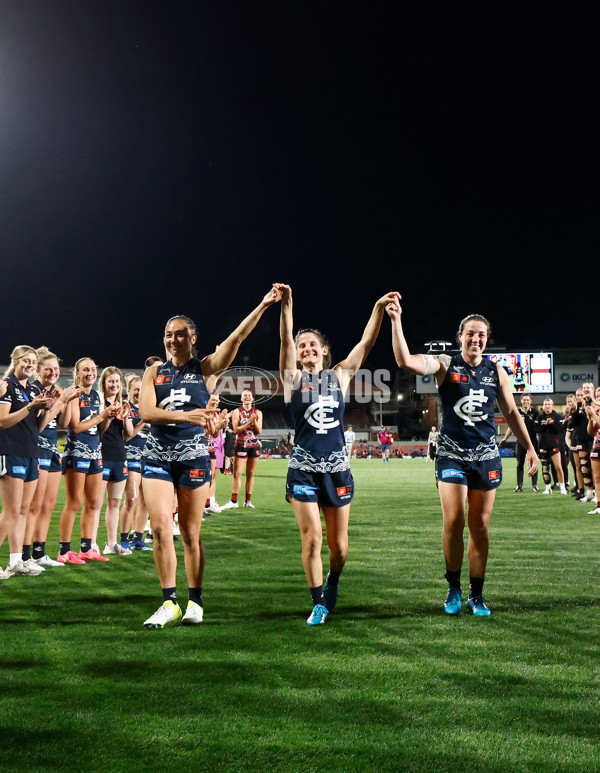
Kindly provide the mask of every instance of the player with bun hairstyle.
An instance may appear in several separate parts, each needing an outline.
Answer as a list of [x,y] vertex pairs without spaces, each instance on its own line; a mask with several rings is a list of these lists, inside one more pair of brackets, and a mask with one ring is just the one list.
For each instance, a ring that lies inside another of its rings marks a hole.
[[[147,513],[143,496],[141,469],[142,465],[141,461],[149,427],[141,418],[139,411],[139,400],[141,389],[142,379],[137,376],[130,380],[128,387],[128,398],[130,414],[133,430],[132,435],[125,444],[128,474],[125,490],[125,499],[120,514],[120,543],[123,548],[128,548],[139,551],[151,551],[150,547],[144,542],[143,538],[147,517]],[[129,542],[129,533],[133,526],[133,534]]]
[[62,477],[62,467],[61,458],[58,448],[58,437],[57,424],[64,425],[65,416],[68,420],[68,402],[79,397],[81,390],[72,385],[63,390],[57,384],[60,374],[60,361],[56,355],[44,346],[37,349],[38,360],[37,377],[33,384],[40,395],[48,395],[57,398],[53,406],[47,412],[48,423],[39,435],[39,474],[34,496],[31,503],[27,517],[23,549],[23,561],[31,557],[42,567],[63,567],[63,563],[55,561],[46,553],[46,542],[51,517],[55,506]]
[[122,398],[122,372],[115,366],[109,366],[103,370],[100,379],[100,389],[104,405],[115,409],[116,413],[101,424],[101,439],[103,470],[102,499],[106,490],[108,496],[105,512],[105,522],[107,534],[106,546],[102,552],[106,555],[131,555],[131,550],[127,547],[123,547],[118,539],[119,518],[121,503],[128,477],[128,465],[126,457],[126,441],[130,439],[133,433],[133,425],[131,420],[129,403]]
[[[337,600],[339,579],[347,559],[350,506],[354,491],[354,484],[345,447],[343,420],[344,408],[344,395],[352,378],[361,367],[377,338],[386,306],[394,299],[394,293],[387,294],[377,301],[360,340],[346,358],[331,368],[331,350],[323,334],[313,328],[301,329],[294,338],[292,293],[290,285],[276,285],[282,294],[280,330],[281,339],[280,374],[284,389],[284,400],[289,406],[295,426],[295,443],[289,462],[285,496],[291,504],[300,530],[303,567],[310,591],[313,607],[306,623],[311,626],[323,624],[334,608]],[[323,581],[321,511],[324,515],[330,567],[324,586]]]
[[546,487],[542,493],[547,495],[552,493],[551,465],[553,464],[561,495],[568,495],[565,482],[562,460],[562,452],[561,443],[564,431],[563,419],[554,409],[554,401],[550,398],[545,398],[534,423],[539,439],[539,452],[542,468],[542,476]]
[[500,457],[495,438],[494,409],[497,401],[510,429],[525,449],[529,475],[534,475],[540,463],[513,398],[508,376],[503,368],[483,356],[491,330],[489,322],[482,315],[472,314],[461,321],[457,337],[461,350],[456,356],[411,354],[403,332],[401,298],[399,293],[386,310],[391,319],[393,348],[397,364],[418,375],[435,375],[442,404],[442,422],[439,433],[436,460],[436,477],[442,509],[443,521],[442,541],[449,587],[444,607],[447,614],[454,615],[461,612],[462,594],[460,578],[464,553],[464,528],[467,521],[469,530],[468,555],[470,578],[470,592],[466,610],[477,616],[487,616],[491,613],[482,593],[489,550],[489,524],[496,492],[502,478]]
[[[205,425],[213,418],[214,410],[206,407],[210,396],[206,380],[230,366],[241,344],[257,324],[264,312],[281,297],[274,287],[255,309],[214,352],[201,360],[196,357],[197,328],[189,317],[179,315],[167,320],[164,333],[164,343],[168,360],[162,365],[151,365],[144,374],[140,400],[141,419],[151,425],[142,460],[143,485],[153,533],[154,558],[163,596],[163,605],[143,623],[150,630],[177,624],[196,625],[203,621],[203,578],[205,561],[201,527],[211,472]],[[188,585],[188,603],[184,617],[177,601],[176,586],[177,561],[173,539],[172,504],[175,491],[178,499],[179,523],[184,550],[185,569]]]
[[222,467],[224,456],[224,444],[225,440],[223,430],[229,423],[230,415],[227,410],[219,410],[220,400],[220,394],[213,391],[206,406],[214,411],[212,419],[206,426],[210,461],[211,463],[211,479],[207,499],[205,505],[205,516],[221,512],[222,508],[218,504],[216,500],[216,471]]
[[238,508],[238,496],[241,485],[242,475],[245,469],[245,499],[242,507],[254,509],[255,507],[251,500],[254,486],[255,471],[260,457],[261,442],[258,436],[262,433],[263,423],[263,413],[253,405],[253,393],[249,390],[245,390],[241,395],[242,405],[234,410],[231,415],[231,424],[235,437],[232,488],[231,500],[223,505],[221,509]]
[[8,535],[9,543],[9,561],[6,571],[0,569],[0,577],[5,578],[15,575],[37,575],[45,570],[30,558],[24,562],[22,556],[26,518],[37,485],[38,475],[38,441],[39,433],[49,421],[47,413],[56,401],[55,397],[40,393],[29,381],[35,375],[38,357],[37,352],[33,347],[22,345],[16,347],[11,354],[11,364],[4,377],[6,388],[0,399],[0,495],[2,502],[2,512],[0,518],[0,546]]
[[[62,563],[81,564],[91,561],[105,562],[110,560],[101,555],[93,543],[103,501],[104,489],[102,475],[103,471],[99,429],[119,411],[115,406],[110,405],[102,409],[100,395],[94,388],[97,377],[97,365],[90,357],[82,357],[76,363],[74,369],[74,384],[82,389],[78,399],[69,403],[68,435],[63,460],[63,469],[66,499],[60,521],[60,550],[57,560]],[[74,521],[81,507],[81,550],[77,553],[70,548]]]

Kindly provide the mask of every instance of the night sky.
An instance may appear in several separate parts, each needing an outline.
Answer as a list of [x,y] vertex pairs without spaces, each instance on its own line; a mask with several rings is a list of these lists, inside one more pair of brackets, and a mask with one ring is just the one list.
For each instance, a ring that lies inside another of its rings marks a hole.
[[[598,268],[598,10],[586,4],[558,8],[446,3],[409,10],[390,2],[205,2],[2,0],[0,7],[0,249],[3,284],[0,362],[6,362],[15,344],[48,345],[68,364],[87,354],[101,366],[141,367],[148,354],[161,353],[164,322],[180,312],[197,320],[200,354],[208,353],[256,305],[274,281],[290,282],[294,291],[297,326],[317,326],[329,334],[337,360],[357,341],[375,300],[391,289],[403,293],[407,336],[415,351],[432,338],[451,340],[461,317],[475,311],[492,319],[495,344],[515,349],[598,345],[596,304]],[[260,367],[277,368],[278,310],[271,309],[239,354]],[[391,353],[388,319],[369,362],[389,364]]]

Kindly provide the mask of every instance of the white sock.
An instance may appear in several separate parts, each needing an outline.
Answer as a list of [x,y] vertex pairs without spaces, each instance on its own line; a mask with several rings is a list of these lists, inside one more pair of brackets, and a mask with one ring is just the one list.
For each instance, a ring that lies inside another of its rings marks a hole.
[[22,560],[22,553],[9,553],[9,566],[13,566]]

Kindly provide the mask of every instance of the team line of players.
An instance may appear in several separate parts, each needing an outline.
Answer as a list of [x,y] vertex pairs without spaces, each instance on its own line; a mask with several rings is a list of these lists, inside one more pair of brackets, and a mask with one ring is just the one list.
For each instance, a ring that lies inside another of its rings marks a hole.
[[[496,491],[503,478],[500,457],[495,440],[494,409],[496,401],[525,453],[529,475],[537,472],[538,457],[513,398],[505,371],[482,356],[490,333],[490,323],[480,315],[470,315],[461,322],[457,336],[461,352],[452,357],[412,354],[403,335],[401,293],[389,292],[376,302],[360,339],[344,359],[333,365],[329,343],[319,330],[305,327],[295,334],[291,286],[276,282],[258,305],[210,355],[196,356],[197,330],[191,318],[179,315],[167,320],[164,332],[165,359],[149,364],[141,381],[133,379],[128,384],[128,401],[121,397],[121,373],[116,367],[103,370],[99,394],[94,388],[98,374],[92,358],[77,361],[73,386],[57,389],[58,359],[48,351],[17,347],[0,396],[1,515],[0,542],[9,539],[8,577],[19,567],[55,562],[45,554],[45,540],[62,473],[65,481],[66,502],[60,520],[60,549],[56,563],[63,565],[109,560],[107,553],[124,551],[117,534],[122,487],[129,486],[127,502],[141,482],[154,540],[153,554],[163,598],[161,606],[143,624],[150,630],[177,624],[196,625],[203,621],[204,546],[200,535],[204,510],[214,491],[215,441],[231,417],[211,396],[219,376],[233,361],[241,345],[270,306],[280,303],[280,375],[295,429],[295,443],[288,465],[286,495],[298,523],[302,550],[302,562],[313,605],[307,625],[322,625],[336,606],[339,582],[348,554],[348,527],[354,484],[344,440],[344,393],[375,343],[385,314],[391,320],[393,348],[398,365],[418,374],[435,375],[443,408],[436,460],[436,478],[442,509],[442,541],[448,586],[444,609],[448,615],[462,612],[461,573],[465,548],[463,533],[468,523],[469,595],[465,609],[478,617],[491,614],[482,593],[489,548],[488,527]],[[240,436],[247,441],[242,453],[251,481],[258,453],[252,439],[259,433],[262,419],[247,396],[236,417]],[[176,587],[176,559],[172,512],[176,498],[188,589],[186,612],[179,606]],[[100,509],[107,492],[107,546],[102,556],[96,545]],[[68,428],[68,441],[61,460],[56,445],[56,421]],[[71,550],[72,526],[81,508],[81,550]],[[330,565],[325,579],[321,555],[324,520]],[[142,539],[143,523],[133,520],[133,543]],[[30,557],[22,548],[32,544],[34,556]],[[228,506],[237,506],[236,490]]]
[[[552,399],[545,399],[539,411],[533,408],[531,396],[526,394],[521,397],[521,407],[520,411],[533,444],[539,450],[544,484],[543,494],[551,494],[555,485],[563,495],[570,493],[583,502],[593,502],[596,506],[589,514],[596,514],[600,511],[597,507],[597,493],[600,489],[600,387],[595,388],[593,382],[585,382],[576,393],[567,396],[564,414],[557,413]],[[518,494],[523,491],[523,476],[524,450],[518,442],[516,446],[517,468],[517,485],[515,490]],[[498,445],[503,445],[511,434],[510,428]],[[573,473],[574,484],[569,493],[570,469]],[[537,491],[537,475],[532,480],[533,490]]]

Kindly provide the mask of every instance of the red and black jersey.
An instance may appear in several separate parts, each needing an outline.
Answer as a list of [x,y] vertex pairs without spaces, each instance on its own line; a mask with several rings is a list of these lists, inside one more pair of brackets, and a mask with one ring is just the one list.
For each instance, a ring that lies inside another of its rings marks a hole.
[[[236,437],[235,448],[259,448],[261,445],[260,441],[253,428],[245,431],[240,432]],[[249,410],[245,410],[241,405],[238,410],[239,412],[239,425],[242,426],[247,423],[251,418],[257,414],[257,410],[253,407]]]

